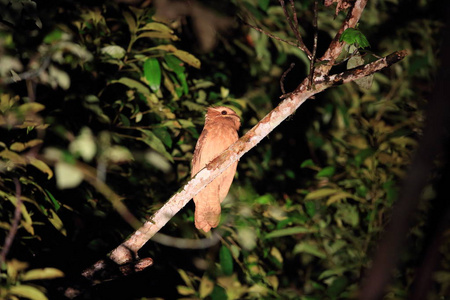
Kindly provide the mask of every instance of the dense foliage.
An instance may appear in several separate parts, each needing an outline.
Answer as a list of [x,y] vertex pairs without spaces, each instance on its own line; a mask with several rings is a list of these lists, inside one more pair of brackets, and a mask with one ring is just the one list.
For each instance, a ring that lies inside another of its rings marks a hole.
[[[283,82],[286,91],[292,90],[308,72],[308,59],[299,49],[275,40],[243,24],[242,20],[285,39],[296,40],[277,1],[253,0],[212,3],[191,2],[188,10],[174,3],[143,1],[89,2],[20,0],[1,2],[0,45],[0,202],[0,245],[4,248],[3,242],[13,226],[19,193],[23,202],[18,230],[2,268],[0,297],[40,299],[61,297],[61,287],[111,250],[156,210],[189,179],[190,161],[202,125],[205,108],[211,105],[230,105],[242,118],[242,132],[248,130],[280,101],[280,77],[293,61],[296,65]],[[358,28],[371,44],[359,52],[381,56],[406,48],[410,54],[404,61],[374,76],[371,88],[363,89],[353,83],[331,89],[309,100],[288,120],[259,145],[242,158],[229,196],[223,205],[220,243],[211,248],[192,250],[163,246],[151,241],[139,252],[142,257],[151,256],[156,265],[135,276],[100,285],[81,297],[88,299],[133,298],[284,299],[342,299],[353,298],[375,251],[378,240],[389,219],[389,212],[397,197],[399,185],[418,143],[424,122],[424,108],[430,93],[439,49],[439,31],[442,27],[437,1],[379,1],[369,1]],[[425,242],[423,233],[429,204],[424,201],[417,215],[407,248],[386,299],[402,299],[406,297]],[[163,228],[163,233],[183,238],[200,239],[205,237],[193,227],[193,207],[191,203]],[[334,17],[334,8],[319,5],[319,55],[325,50],[345,16],[343,12]],[[447,242],[429,299],[439,299],[450,292],[450,250]],[[296,8],[305,44],[312,45],[313,1],[296,1]],[[429,200],[434,196],[431,183],[422,198]],[[337,72],[345,69],[345,62],[335,67]]]

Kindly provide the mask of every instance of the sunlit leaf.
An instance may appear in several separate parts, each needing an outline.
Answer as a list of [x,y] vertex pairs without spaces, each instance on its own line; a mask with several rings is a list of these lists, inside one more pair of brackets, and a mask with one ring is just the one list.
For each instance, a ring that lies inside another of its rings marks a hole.
[[87,127],[83,127],[80,131],[79,135],[70,143],[69,148],[70,152],[81,157],[84,161],[89,162],[93,159],[97,151],[97,147],[91,130]]
[[41,160],[32,157],[29,158],[29,163],[42,172],[46,174],[47,174],[47,179],[51,179],[53,176],[53,172],[51,168],[44,162]]
[[106,46],[100,49],[100,52],[104,54],[106,54],[116,59],[121,59],[125,56],[126,52],[127,51],[123,48],[119,46],[115,45],[109,45],[111,46]]
[[212,293],[214,288],[214,283],[205,273],[202,278],[200,282],[199,291],[200,298],[202,298],[202,299],[206,297]]
[[180,295],[186,296],[195,294],[195,290],[193,288],[184,286],[177,286],[177,290]]
[[31,103],[26,103],[19,106],[18,108],[18,112],[24,115],[27,114],[36,113],[45,109],[45,106],[39,103],[35,102],[29,102]]
[[29,299],[34,300],[46,300],[48,299],[44,293],[36,287],[28,285],[18,285],[16,286],[12,286],[9,290],[10,294]]
[[138,31],[152,30],[155,31],[173,34],[173,30],[169,27],[164,24],[156,22],[150,22],[152,23],[148,23],[144,26],[140,28],[139,29]]
[[139,92],[143,94],[149,94],[149,89],[142,83],[133,79],[125,77],[123,77],[118,80],[114,80],[110,82],[113,83],[119,83],[127,86],[130,88],[135,89]]
[[181,60],[190,65],[196,68],[200,68],[201,63],[199,59],[198,59],[193,55],[185,51],[177,49],[175,46],[171,45],[160,45],[149,49],[152,50],[162,50],[170,52]]
[[301,242],[295,246],[293,250],[294,255],[295,254],[302,253],[307,253],[323,259],[326,258],[326,255],[322,249],[321,249],[316,245],[311,244],[307,242]]
[[64,225],[62,221],[53,209],[49,209],[50,214],[48,218],[48,219],[53,226],[63,235],[65,236],[67,235],[67,231],[64,227]]
[[32,147],[42,144],[43,141],[40,139],[34,139],[24,143],[16,142],[12,144],[11,143],[10,150],[12,150],[18,152],[20,152]]
[[44,268],[40,269],[34,269],[29,271],[25,273],[21,276],[21,280],[26,281],[36,280],[51,279],[57,278],[64,277],[64,273],[58,269],[54,268]]
[[324,189],[319,189],[311,192],[306,195],[305,200],[311,200],[320,199],[331,195],[341,191],[342,190],[338,189],[322,188]]
[[78,186],[82,182],[84,177],[82,172],[75,165],[67,163],[63,161],[60,161],[55,164],[55,176],[58,189],[63,189],[74,188]]
[[289,236],[299,234],[308,233],[312,233],[317,231],[316,229],[299,226],[295,226],[297,227],[293,227],[276,230],[266,234],[265,238],[272,238],[285,236]]
[[190,277],[183,269],[179,269],[177,270],[180,276],[184,282],[187,286],[193,289],[192,281]]
[[128,25],[130,32],[132,33],[136,32],[137,28],[136,29],[137,25],[135,18],[131,13],[127,11],[122,11],[123,15]]
[[145,155],[145,160],[152,165],[163,172],[166,173],[170,172],[172,169],[171,165],[167,159],[156,151],[147,151]]
[[271,256],[273,256],[281,265],[283,262],[283,257],[281,253],[278,248],[274,247],[272,247],[270,251]]

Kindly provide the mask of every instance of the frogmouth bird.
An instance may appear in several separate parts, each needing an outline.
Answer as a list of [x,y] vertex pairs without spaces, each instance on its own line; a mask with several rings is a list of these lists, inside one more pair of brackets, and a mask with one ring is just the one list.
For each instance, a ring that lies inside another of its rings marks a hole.
[[[204,127],[196,145],[192,161],[192,167],[191,176],[193,177],[211,161],[238,140],[238,130],[241,124],[239,116],[230,108],[220,106],[218,107],[211,107],[207,109]],[[219,224],[221,211],[221,203],[227,195],[236,172],[237,162],[231,165],[221,174],[217,177],[193,198],[195,205],[195,227],[207,233],[211,228],[215,228]]]

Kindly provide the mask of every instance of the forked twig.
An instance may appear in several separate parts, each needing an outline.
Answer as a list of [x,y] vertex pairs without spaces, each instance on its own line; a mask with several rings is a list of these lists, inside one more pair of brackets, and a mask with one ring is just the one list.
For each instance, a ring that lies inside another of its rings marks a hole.
[[296,37],[297,41],[296,47],[300,49],[306,53],[309,59],[311,59],[312,55],[309,49],[305,45],[298,29],[298,22],[294,4],[293,0],[290,0],[292,11],[293,9],[293,16],[294,22],[292,22],[291,18],[286,8],[284,0],[279,0],[280,4],[282,8],[288,23],[291,29]]

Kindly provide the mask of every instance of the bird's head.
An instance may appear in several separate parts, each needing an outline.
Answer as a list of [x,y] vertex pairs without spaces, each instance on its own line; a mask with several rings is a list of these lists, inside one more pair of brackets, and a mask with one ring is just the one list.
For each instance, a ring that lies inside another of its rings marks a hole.
[[224,125],[225,126],[231,126],[237,131],[241,125],[240,118],[236,113],[235,111],[230,108],[222,106],[217,106],[219,107],[209,107],[206,114],[205,126],[209,124],[213,124],[217,122]]

